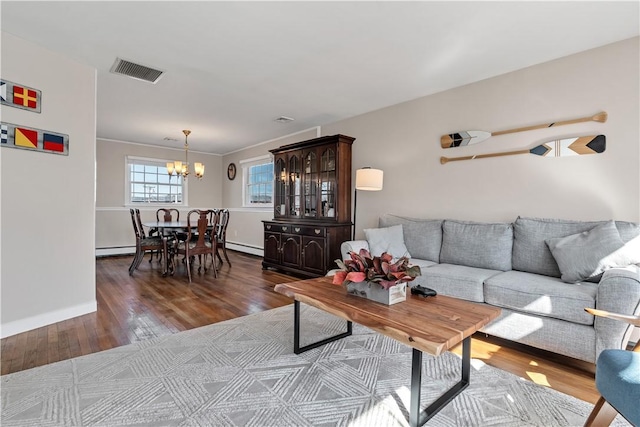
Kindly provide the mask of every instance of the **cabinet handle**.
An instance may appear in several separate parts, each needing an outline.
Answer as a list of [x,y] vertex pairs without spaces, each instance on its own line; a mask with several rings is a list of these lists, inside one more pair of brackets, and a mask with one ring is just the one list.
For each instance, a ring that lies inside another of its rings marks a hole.
[[314,229],[315,234],[319,234],[321,233],[321,229]]
[[266,228],[269,230],[271,230],[272,225],[271,227],[271,225],[267,225]]
[[288,227],[284,226],[282,227],[282,231],[287,231]]
[[296,227],[295,230],[295,232],[300,232],[301,229],[298,227]]

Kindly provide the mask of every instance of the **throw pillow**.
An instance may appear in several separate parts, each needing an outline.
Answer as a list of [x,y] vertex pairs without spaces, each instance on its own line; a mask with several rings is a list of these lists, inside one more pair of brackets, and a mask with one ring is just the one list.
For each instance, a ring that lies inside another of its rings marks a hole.
[[565,282],[574,283],[598,276],[608,269],[618,267],[625,267],[636,262],[637,255],[627,248],[621,238],[614,221],[608,221],[587,231],[560,238],[545,239],[545,241],[558,265],[561,273],[561,279]]
[[508,271],[512,269],[511,261],[513,240],[513,229],[511,223],[486,223],[466,221],[445,220],[443,224],[443,237],[440,258],[441,263],[462,265],[472,267],[495,270]]
[[383,253],[386,252],[391,255],[396,259],[404,256],[405,257],[410,258],[411,257],[404,243],[403,230],[402,225],[396,225],[391,227],[371,229],[364,229],[365,236],[369,244],[370,252],[372,256],[379,256]]

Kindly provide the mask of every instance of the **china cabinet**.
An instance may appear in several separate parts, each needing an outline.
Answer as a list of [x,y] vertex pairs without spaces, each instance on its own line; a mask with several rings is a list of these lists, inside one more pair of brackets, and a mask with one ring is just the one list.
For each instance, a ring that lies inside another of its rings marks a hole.
[[275,268],[305,276],[313,277],[323,275],[330,270],[336,268],[335,259],[340,258],[340,244],[351,238],[351,149],[354,138],[338,134],[313,139],[283,146],[270,151],[274,156],[274,219],[269,221],[264,221],[264,249],[263,268]]

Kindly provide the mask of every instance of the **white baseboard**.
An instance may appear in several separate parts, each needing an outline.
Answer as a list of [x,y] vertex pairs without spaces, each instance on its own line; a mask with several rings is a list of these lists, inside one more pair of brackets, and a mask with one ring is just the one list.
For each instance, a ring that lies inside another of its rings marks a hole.
[[227,245],[228,249],[234,250],[236,251],[250,254],[260,256],[262,257],[264,254],[264,249],[244,244],[227,241]]
[[10,322],[0,325],[0,338],[4,338],[66,320],[75,317],[98,311],[97,310],[97,302],[95,301],[71,307],[42,314],[23,319]]
[[124,255],[135,254],[135,247],[131,246],[127,247],[121,247],[99,248],[95,249],[95,256],[98,257],[103,256]]
[[[135,252],[135,247],[128,246],[126,247],[121,247],[99,248],[95,249],[95,256],[98,257],[104,256],[125,255],[133,255]],[[261,248],[249,245],[227,241],[227,245],[228,249],[259,256],[263,256],[264,250]]]

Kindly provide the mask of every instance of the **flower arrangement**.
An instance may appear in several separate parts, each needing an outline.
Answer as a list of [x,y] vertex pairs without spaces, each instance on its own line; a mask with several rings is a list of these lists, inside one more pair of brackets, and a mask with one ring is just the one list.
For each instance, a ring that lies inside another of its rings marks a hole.
[[342,271],[337,271],[333,279],[333,284],[346,286],[352,282],[361,282],[366,281],[380,284],[384,289],[388,289],[399,283],[412,281],[417,276],[421,275],[421,271],[419,266],[409,266],[409,259],[406,257],[402,257],[393,262],[393,256],[385,252],[380,257],[372,257],[369,251],[365,249],[361,249],[358,254],[351,251],[349,253],[351,259],[343,260],[335,260]]

